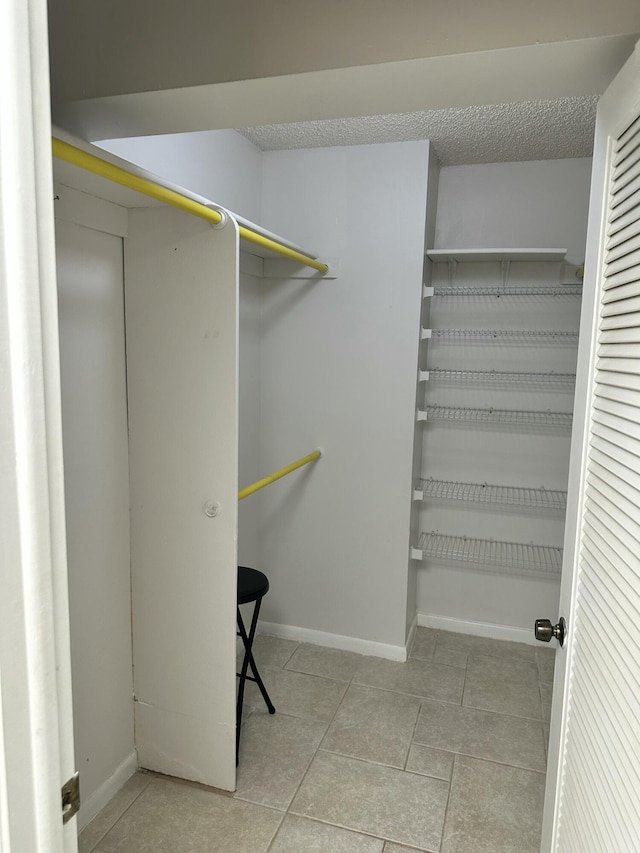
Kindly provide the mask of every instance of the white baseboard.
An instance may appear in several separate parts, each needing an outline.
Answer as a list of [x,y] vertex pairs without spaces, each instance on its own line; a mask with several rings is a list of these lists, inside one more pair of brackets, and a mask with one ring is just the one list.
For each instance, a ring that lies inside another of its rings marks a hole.
[[417,613],[413,620],[407,633],[406,644],[406,648],[407,656],[413,644],[416,632],[418,625],[418,618]]
[[[78,827],[78,832],[82,831],[107,804],[138,769],[138,760],[137,753],[134,749],[116,769],[108,779],[82,803],[77,817]],[[81,795],[82,797],[82,777],[80,781]]]
[[428,614],[418,614],[417,621],[419,626],[432,628],[446,631],[494,639],[524,643],[530,645],[538,645],[533,633],[533,626],[529,629],[506,626],[490,623],[478,622]]
[[331,648],[354,652],[359,654],[374,656],[397,661],[405,661],[407,657],[407,647],[399,646],[368,640],[299,627],[259,621],[257,632],[265,634]]

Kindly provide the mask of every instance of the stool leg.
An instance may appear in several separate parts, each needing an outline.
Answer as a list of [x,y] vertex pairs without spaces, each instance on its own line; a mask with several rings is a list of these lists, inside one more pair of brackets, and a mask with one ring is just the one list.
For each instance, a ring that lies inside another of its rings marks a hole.
[[259,598],[255,605],[248,636],[238,607],[237,610],[237,622],[240,635],[245,649],[245,653],[239,677],[240,678],[237,701],[236,751],[236,766],[238,761],[244,691],[249,665],[253,673],[254,679],[258,686],[264,699],[270,714],[274,714],[276,710],[272,703],[262,680],[258,672],[252,652],[252,647],[255,635],[261,602]]

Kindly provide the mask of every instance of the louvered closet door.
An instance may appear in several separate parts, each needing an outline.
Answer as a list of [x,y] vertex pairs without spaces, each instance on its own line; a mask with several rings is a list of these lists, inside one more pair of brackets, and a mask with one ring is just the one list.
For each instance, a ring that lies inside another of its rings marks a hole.
[[[569,645],[558,657],[560,695],[555,695],[551,748],[559,747],[558,763],[550,756],[550,786],[557,785],[552,832],[543,839],[543,850],[577,853],[628,853],[640,848],[640,64],[638,50],[622,74],[625,92],[631,81],[631,95],[624,99],[618,80],[612,86],[599,119],[603,165],[594,162],[594,179],[599,175],[602,187],[598,222],[590,222],[589,239],[601,245],[592,251],[593,275],[584,287],[593,286],[591,341],[584,369],[587,406],[583,410],[580,470],[572,498],[577,504],[573,568],[565,564],[565,572],[575,576],[563,578],[562,606],[569,619]],[[545,814],[545,832],[549,832],[550,816]],[[547,809],[552,808],[548,789]]]

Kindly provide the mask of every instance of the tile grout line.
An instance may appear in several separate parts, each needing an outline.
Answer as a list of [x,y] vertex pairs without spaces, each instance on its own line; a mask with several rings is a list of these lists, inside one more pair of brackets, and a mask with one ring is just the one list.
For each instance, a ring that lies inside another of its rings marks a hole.
[[454,779],[456,773],[459,755],[454,753],[454,759],[449,787],[449,788],[443,823],[439,849],[438,853],[441,853],[443,844],[445,839],[445,832],[448,818]]
[[[145,786],[139,791],[131,802],[119,815],[94,845],[88,853],[93,853],[104,840],[108,834],[112,831],[119,822],[127,813],[143,793],[148,789],[152,782],[152,777],[149,777],[149,780]],[[142,775],[148,775],[139,769],[135,772],[139,773],[142,772]],[[89,823],[85,829],[90,825]],[[97,818],[100,815],[96,815]]]
[[[321,748],[321,745],[325,738],[345,698],[352,683],[353,675],[347,683],[347,687],[337,706],[331,719],[327,722],[325,731],[317,746],[312,754],[303,774],[283,814],[283,818],[278,829],[268,847],[266,853],[268,853],[279,833],[286,819],[287,815],[296,813],[290,811],[291,806],[295,799],[308,774],[310,768],[313,762]],[[291,660],[292,655],[287,662]],[[282,668],[284,672],[284,664]],[[334,826],[336,824],[328,824]]]
[[[445,808],[438,852],[442,851],[442,847],[445,837],[445,831],[447,823],[455,773],[457,768],[459,753],[453,753],[453,764],[449,781],[447,798],[447,802]],[[464,671],[464,676],[460,700],[460,708],[464,707],[463,703],[465,690],[467,681],[468,667],[470,655],[467,653]]]

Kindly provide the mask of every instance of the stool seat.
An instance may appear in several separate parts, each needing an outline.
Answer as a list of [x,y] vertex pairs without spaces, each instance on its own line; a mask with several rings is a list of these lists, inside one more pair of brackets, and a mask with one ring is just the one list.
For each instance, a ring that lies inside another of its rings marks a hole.
[[238,604],[244,604],[249,603],[263,597],[269,591],[269,583],[265,574],[255,569],[238,565],[238,581],[237,598]]
[[[275,709],[258,671],[253,655],[252,650],[262,599],[269,589],[269,583],[266,575],[258,570],[243,566],[238,566],[237,579],[237,620],[238,634],[242,639],[244,654],[241,670],[237,675],[239,679],[236,709],[236,766],[238,762],[243,703],[245,684],[247,680],[254,682],[258,686],[270,714],[275,714]],[[242,618],[239,605],[247,604],[255,601],[249,632],[247,632]],[[252,675],[247,674],[250,668]]]

